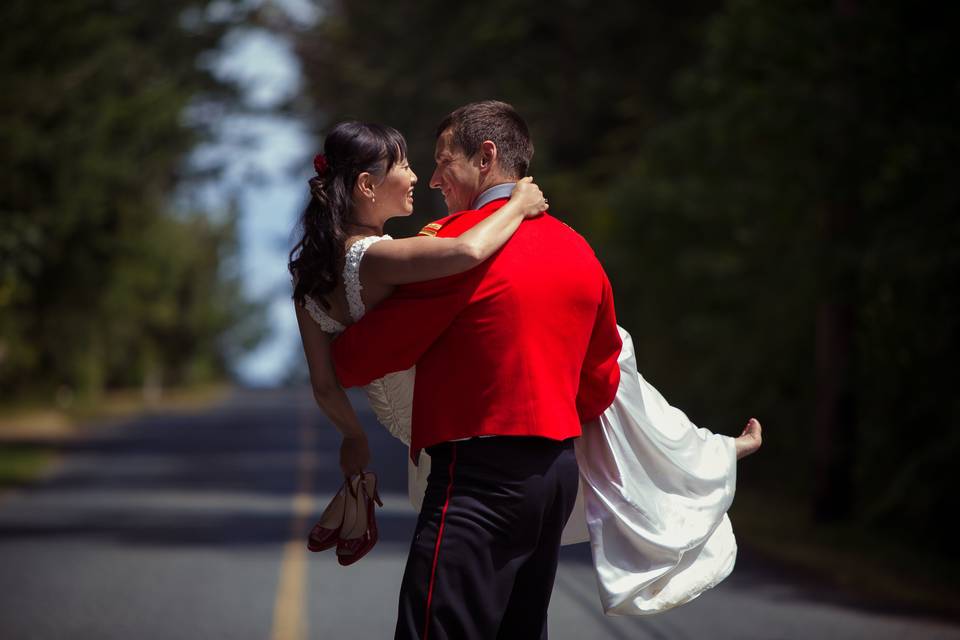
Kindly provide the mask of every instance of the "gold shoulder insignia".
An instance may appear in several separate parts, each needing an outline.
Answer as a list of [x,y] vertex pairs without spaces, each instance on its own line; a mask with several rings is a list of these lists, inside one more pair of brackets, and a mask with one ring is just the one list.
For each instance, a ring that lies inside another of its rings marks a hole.
[[420,231],[418,235],[427,236],[436,236],[438,232],[442,227],[442,225],[434,222],[426,225]]

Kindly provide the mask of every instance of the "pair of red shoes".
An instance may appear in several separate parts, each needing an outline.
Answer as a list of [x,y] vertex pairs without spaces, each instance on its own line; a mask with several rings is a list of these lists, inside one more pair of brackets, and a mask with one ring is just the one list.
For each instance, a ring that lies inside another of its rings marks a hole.
[[377,490],[377,476],[371,472],[364,472],[347,479],[324,511],[320,519],[313,527],[309,535],[307,547],[310,551],[319,552],[335,546],[339,564],[347,566],[356,562],[369,552],[378,540],[378,533],[374,511],[374,502],[382,507],[382,503]]

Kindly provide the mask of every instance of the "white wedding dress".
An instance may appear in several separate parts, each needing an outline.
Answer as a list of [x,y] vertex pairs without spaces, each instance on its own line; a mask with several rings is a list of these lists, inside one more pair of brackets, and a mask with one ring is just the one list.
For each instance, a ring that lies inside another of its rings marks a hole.
[[[673,407],[638,373],[632,339],[626,331],[619,327],[623,345],[619,359],[621,381],[613,404],[597,419],[583,426],[583,435],[574,443],[581,477],[578,501],[563,533],[563,544],[590,541],[601,601],[607,615],[645,615],[660,612],[692,600],[724,579],[734,569],[737,547],[727,512],[733,500],[736,478],[736,458],[734,439],[694,426],[683,412]],[[415,369],[388,374],[364,387],[375,414],[388,431],[409,446]],[[365,251],[375,242],[392,239],[388,235],[362,238],[348,248],[343,276],[351,318],[355,323],[365,313],[358,270]],[[412,504],[419,512],[429,471],[429,457],[422,451],[418,467],[408,459],[408,487]],[[346,328],[328,315],[308,296],[305,308],[326,333],[338,334]]]

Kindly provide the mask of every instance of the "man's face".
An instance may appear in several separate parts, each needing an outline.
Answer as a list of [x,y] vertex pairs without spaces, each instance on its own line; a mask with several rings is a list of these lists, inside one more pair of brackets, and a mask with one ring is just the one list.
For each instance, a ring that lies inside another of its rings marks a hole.
[[477,195],[480,183],[479,154],[474,158],[467,158],[462,149],[454,145],[452,132],[448,129],[441,134],[436,142],[435,155],[436,167],[430,181],[430,188],[442,190],[449,214],[468,209]]

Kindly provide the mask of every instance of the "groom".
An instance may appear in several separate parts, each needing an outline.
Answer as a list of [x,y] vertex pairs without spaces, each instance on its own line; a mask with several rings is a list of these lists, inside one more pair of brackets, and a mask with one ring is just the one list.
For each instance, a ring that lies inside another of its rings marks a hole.
[[[401,588],[396,638],[450,639],[547,638],[547,611],[556,570],[561,533],[574,505],[579,480],[572,440],[581,434],[581,424],[596,418],[612,402],[619,382],[618,356],[621,348],[609,281],[585,239],[550,215],[525,221],[506,246],[482,265],[463,274],[401,287],[333,343],[333,358],[339,381],[346,387],[365,384],[389,372],[417,366],[413,411],[411,453],[415,461],[424,448],[433,461]],[[534,150],[526,123],[509,104],[488,100],[461,107],[446,117],[437,128],[434,172],[429,186],[442,191],[451,215],[426,226],[420,234],[447,237],[461,234],[505,204],[515,182],[526,174]]]

